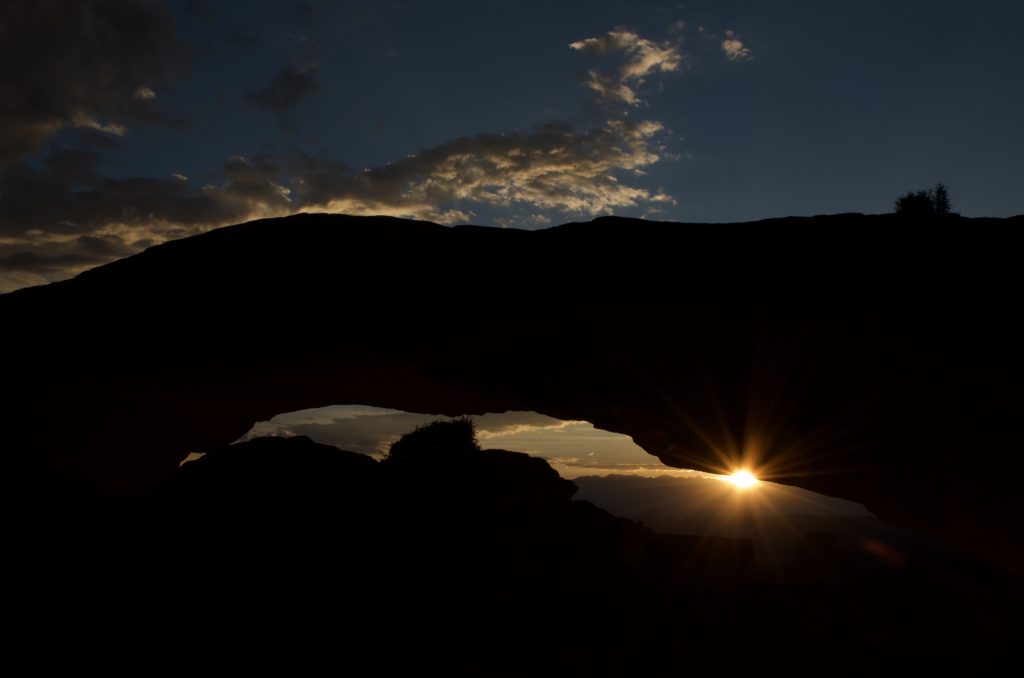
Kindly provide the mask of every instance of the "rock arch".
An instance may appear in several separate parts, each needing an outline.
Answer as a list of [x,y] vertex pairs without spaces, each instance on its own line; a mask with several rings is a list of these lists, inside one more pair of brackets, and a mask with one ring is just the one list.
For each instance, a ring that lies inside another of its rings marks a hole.
[[189,452],[236,439],[255,421],[286,411],[346,402],[453,414],[527,409],[627,434],[669,464],[717,471],[725,455],[751,453],[779,480],[860,502],[889,519],[930,531],[1019,568],[1024,555],[1021,501],[1014,485],[1022,469],[1018,432],[1022,407],[1019,245],[1001,235],[1021,221],[946,219],[939,224],[857,215],[715,225],[659,223],[610,218],[532,232],[437,225],[382,217],[300,215],[236,226],[156,247],[65,282],[0,296],[0,313],[5,318],[2,434],[7,460],[100,492],[144,491],[159,482]]

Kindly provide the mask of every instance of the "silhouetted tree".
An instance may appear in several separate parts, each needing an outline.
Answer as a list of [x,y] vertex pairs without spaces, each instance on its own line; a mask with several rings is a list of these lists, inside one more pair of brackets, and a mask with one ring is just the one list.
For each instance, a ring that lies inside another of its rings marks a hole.
[[951,211],[951,205],[946,187],[940,181],[932,191],[932,201],[935,214],[942,215],[948,215]]
[[896,200],[894,205],[896,213],[911,216],[938,216],[951,214],[951,205],[946,187],[940,181],[933,190],[922,190],[915,192],[909,192]]
[[388,455],[383,461],[390,463],[405,463],[423,461],[438,463],[462,461],[480,451],[476,438],[475,425],[470,417],[462,417],[454,419],[434,421],[419,427],[404,435],[390,446]]
[[918,191],[916,192],[909,192],[897,199],[894,206],[897,213],[904,215],[916,215],[914,216],[926,215],[931,212],[931,201],[927,191]]

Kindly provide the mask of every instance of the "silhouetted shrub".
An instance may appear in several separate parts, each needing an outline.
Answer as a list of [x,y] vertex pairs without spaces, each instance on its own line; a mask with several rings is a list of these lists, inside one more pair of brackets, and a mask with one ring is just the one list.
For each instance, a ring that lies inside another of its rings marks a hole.
[[385,462],[394,463],[427,462],[440,463],[462,461],[480,451],[476,438],[475,427],[471,417],[462,417],[454,419],[433,421],[404,435],[390,446]]
[[940,181],[933,190],[922,190],[915,192],[909,192],[896,200],[894,206],[898,214],[910,216],[939,216],[951,214],[951,204],[946,187]]

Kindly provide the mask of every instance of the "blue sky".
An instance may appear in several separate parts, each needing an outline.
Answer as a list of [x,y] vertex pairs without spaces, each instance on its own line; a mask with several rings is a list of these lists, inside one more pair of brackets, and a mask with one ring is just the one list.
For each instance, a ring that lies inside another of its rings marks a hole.
[[888,211],[898,194],[945,182],[956,210],[968,216],[1008,216],[1024,212],[1024,136],[1017,118],[1024,107],[1024,61],[1013,33],[1024,18],[1024,4],[1007,2],[576,2],[254,2],[41,0],[4,6],[2,23],[19,28],[0,38],[5,64],[0,85],[7,92],[0,116],[0,291],[55,280],[156,243],[252,218],[316,210],[393,214],[457,223],[536,228],[610,213],[667,220],[726,222],[792,215]]

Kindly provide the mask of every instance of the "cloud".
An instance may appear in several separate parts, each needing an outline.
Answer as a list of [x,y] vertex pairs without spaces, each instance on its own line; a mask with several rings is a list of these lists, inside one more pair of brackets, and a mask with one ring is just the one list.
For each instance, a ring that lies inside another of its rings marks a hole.
[[0,246],[0,269],[16,271],[22,274],[39,276],[67,269],[82,269],[121,256],[125,256],[130,250],[117,238],[91,236],[84,236],[70,240],[53,242],[49,248],[37,250],[20,250],[5,254]]
[[300,65],[290,65],[278,71],[269,84],[258,90],[248,92],[245,96],[245,101],[255,108],[275,113],[279,124],[283,129],[290,130],[295,126],[291,119],[291,113],[303,100],[320,89],[316,78],[318,63]]
[[404,434],[441,417],[433,415],[382,410],[367,412],[353,416],[342,415],[330,420],[309,420],[304,417],[304,413],[286,414],[255,425],[241,440],[264,436],[288,437],[304,435],[319,443],[333,445],[346,450],[369,455],[378,458],[385,456],[391,444]]
[[589,70],[585,83],[600,101],[622,103],[632,106],[640,105],[641,101],[635,90],[651,73],[676,71],[683,60],[678,44],[670,42],[656,43],[626,29],[617,29],[599,37],[589,38],[571,43],[570,48],[592,55],[601,56],[621,56],[622,62],[612,75],[595,70]]
[[60,0],[9,0],[0,4],[0,117],[0,168],[34,154],[52,134],[64,128],[86,128],[117,135],[126,133],[125,120],[163,121],[163,116],[157,104],[156,91],[179,68],[181,50],[173,31],[173,16],[159,4],[142,0],[81,0],[71,3]]
[[[104,157],[98,151],[59,148],[44,160],[41,169],[20,162],[0,174],[0,250],[20,247],[21,255],[0,258],[0,269],[57,276],[64,265],[66,275],[163,241],[182,237],[227,224],[302,211],[329,211],[356,214],[388,214],[451,223],[468,221],[472,216],[463,206],[474,204],[548,210],[573,214],[594,215],[643,204],[673,202],[668,195],[620,182],[614,173],[637,170],[660,160],[653,138],[662,130],[658,123],[609,120],[601,127],[580,131],[567,124],[547,124],[529,132],[481,135],[461,138],[380,167],[357,170],[330,158],[300,155],[233,157],[224,162],[221,184],[196,186],[180,173],[163,179],[104,177],[99,169]],[[107,239],[112,245],[104,253],[90,246],[86,236]],[[541,224],[546,217],[531,212],[527,221]],[[80,259],[70,256],[77,245],[84,251]]]
[[305,36],[297,37],[302,52],[295,62],[279,70],[265,87],[245,93],[245,101],[252,107],[275,114],[282,129],[290,131],[294,128],[292,113],[306,98],[320,90],[317,74],[322,58],[322,50],[316,42]]
[[[603,121],[588,128],[562,122],[548,122],[529,130],[462,137],[434,146],[381,166],[357,169],[329,156],[299,153],[242,155],[226,159],[218,182],[199,186],[179,172],[162,178],[113,178],[102,175],[103,149],[94,143],[89,149],[56,148],[38,168],[22,161],[0,170],[0,270],[25,278],[30,274],[53,280],[158,243],[234,223],[304,211],[324,211],[363,215],[378,214],[424,219],[449,224],[470,222],[479,207],[499,208],[510,214],[504,224],[540,225],[551,220],[546,212],[588,217],[641,206],[646,209],[673,204],[673,198],[662,191],[633,185],[628,179],[642,175],[644,169],[669,155],[660,142],[664,126],[654,120],[633,120],[609,110]],[[614,31],[605,36],[574,43],[573,48],[593,55],[614,54],[627,57],[615,76],[636,86],[652,73],[674,70],[680,61],[676,48],[654,43],[627,31]],[[309,53],[301,63],[278,74],[266,88],[250,93],[250,103],[276,113],[285,122],[297,101],[314,88],[315,46],[303,41]],[[133,82],[132,100],[144,103],[153,101],[150,85]],[[89,237],[108,243],[103,251]],[[522,214],[517,223],[510,218],[515,211]]]
[[729,59],[734,61],[741,60],[746,60],[751,58],[751,51],[746,47],[742,41],[737,38],[735,32],[731,30],[725,32],[726,38],[721,45],[723,51]]
[[714,478],[714,476],[698,471],[672,468],[656,462],[650,463],[626,463],[618,464],[598,463],[577,458],[544,457],[547,462],[564,478],[572,480],[576,478],[615,475],[620,476],[624,475],[654,478],[668,476],[680,478]]
[[456,205],[472,203],[508,208],[523,207],[575,214],[594,215],[649,202],[671,202],[669,195],[631,186],[617,180],[615,172],[632,171],[654,163],[661,159],[653,140],[662,128],[659,123],[610,120],[600,127],[581,131],[565,123],[548,123],[528,132],[479,135],[457,139],[384,166],[353,173],[342,166],[315,161],[295,180],[299,203],[345,213],[364,214],[381,213],[434,220],[443,223],[463,222],[471,215]]
[[[588,423],[579,421],[565,421],[556,419],[530,412],[510,413],[504,415],[485,415],[477,420],[477,437],[482,442],[486,441],[488,445],[496,444],[500,445],[503,438],[517,437],[530,434],[548,434],[565,430],[574,426]],[[517,421],[515,415],[526,415],[523,421]]]
[[291,210],[287,189],[272,181],[281,169],[266,159],[230,158],[222,169],[223,181],[220,185],[196,186],[181,174],[163,179],[129,177],[121,179],[104,177],[98,168],[104,157],[96,151],[57,149],[37,168],[18,162],[0,174],[0,292],[16,289],[20,280],[60,280],[85,269],[129,255],[151,245],[244,220],[286,213]]
[[104,157],[97,152],[58,148],[45,159],[41,170],[20,162],[0,175],[0,242],[10,244],[22,240],[30,244],[65,241],[72,237],[90,235],[123,237],[127,244],[157,242],[242,219],[281,213],[290,207],[286,189],[273,182],[280,168],[267,159],[229,158],[222,169],[224,180],[220,186],[196,186],[180,177],[161,179],[131,177],[120,179],[103,176],[97,168]]

